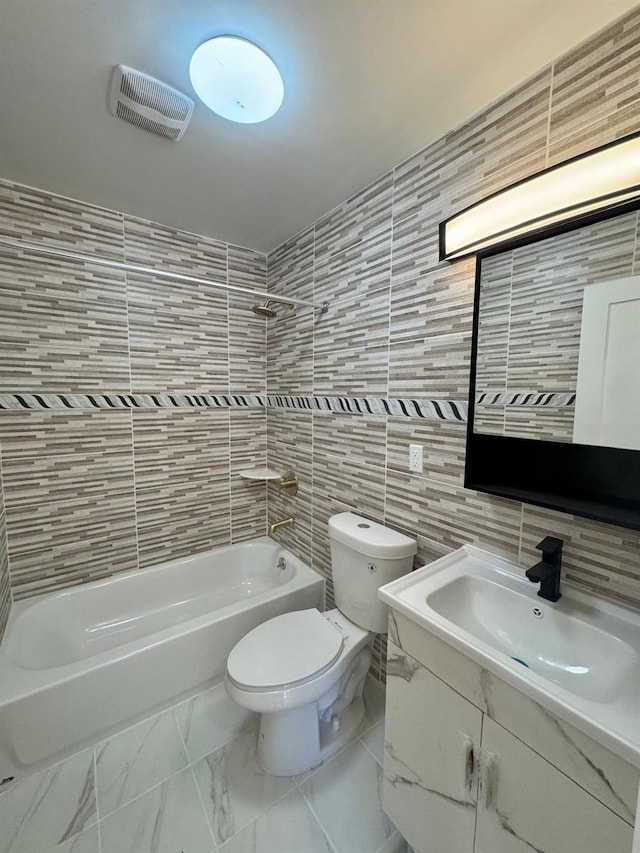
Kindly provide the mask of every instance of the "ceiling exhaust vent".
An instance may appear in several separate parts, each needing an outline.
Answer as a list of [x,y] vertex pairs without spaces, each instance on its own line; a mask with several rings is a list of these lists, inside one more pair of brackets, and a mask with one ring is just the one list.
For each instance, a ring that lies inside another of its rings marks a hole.
[[176,142],[182,138],[189,124],[194,108],[194,101],[175,89],[148,75],[123,65],[118,65],[114,67],[109,92],[109,109],[112,114],[149,132]]

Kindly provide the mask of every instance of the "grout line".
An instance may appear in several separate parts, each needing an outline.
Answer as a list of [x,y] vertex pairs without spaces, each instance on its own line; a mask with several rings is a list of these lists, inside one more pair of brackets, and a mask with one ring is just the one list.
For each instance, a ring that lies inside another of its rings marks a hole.
[[[136,569],[140,569],[140,543],[138,519],[138,495],[136,482],[135,461],[135,448],[133,414],[133,409],[129,409],[131,413],[130,422],[131,446],[131,471],[133,494],[133,517],[135,537],[136,559]],[[129,284],[127,270],[124,274],[125,294],[125,302],[127,333],[127,346],[130,394],[133,394],[133,382],[131,348],[131,331],[129,301]],[[127,261],[127,239],[124,215],[122,217],[122,235],[124,260]]]
[[525,503],[521,501],[520,510],[520,524],[519,528],[518,549],[518,563],[522,565],[523,558],[522,554],[523,550],[523,533],[524,523]]
[[[504,393],[507,394],[509,386],[509,369],[511,340],[512,312],[515,260],[515,250],[511,250],[511,266],[509,276],[509,303],[508,312],[507,335],[507,340],[506,344],[507,348],[505,371],[505,380]],[[507,407],[505,404],[502,419],[502,425],[503,435],[507,436]]]
[[334,853],[339,853],[329,834],[323,825],[318,815],[309,801],[307,797],[300,787],[298,787],[299,792],[303,798],[305,804],[313,816],[326,840],[330,844],[331,848]]
[[[124,285],[125,307],[127,342],[127,350],[129,381],[129,393],[133,393],[132,369],[131,348],[130,308],[129,303],[129,283],[126,269],[124,272]],[[127,262],[127,242],[125,222],[124,216],[122,216],[121,224],[122,230],[122,246],[124,261]]]
[[213,844],[213,851],[218,851],[218,845],[214,833],[213,828],[210,823],[207,809],[201,792],[196,780],[194,768],[195,764],[191,764],[188,769],[189,769],[197,794],[199,803],[200,803],[207,827],[209,831]]
[[130,424],[131,432],[131,461],[132,477],[133,495],[134,523],[136,550],[136,568],[140,570],[140,542],[138,518],[138,493],[136,477],[135,452],[134,419],[133,410],[131,410]]
[[[394,217],[396,173],[394,168],[391,172],[391,193],[390,216],[389,251],[388,309],[387,316],[388,327],[387,342],[387,351],[386,399],[390,397],[390,379],[392,323],[392,292],[393,268],[394,222]],[[388,416],[384,425],[384,465],[382,517],[386,524],[387,518],[388,464],[389,459],[388,430]]]
[[[316,442],[315,435],[317,423],[317,418],[312,410],[311,415],[310,464],[311,475],[310,490],[309,548],[309,565],[313,567],[316,550],[316,534],[314,521],[316,516],[315,486],[316,480],[315,448]],[[312,241],[312,262],[311,269],[313,301],[316,301],[316,220],[313,224]],[[311,371],[311,396],[315,396],[316,368],[316,325],[314,317],[312,328],[313,335]],[[326,609],[326,580],[323,586],[322,601],[323,610]]]
[[175,708],[180,706],[173,706],[170,710],[174,723],[178,732],[179,738],[182,745],[187,763],[186,765],[187,767],[192,766],[195,762],[192,761],[186,743],[186,741],[181,728],[175,712]]
[[175,771],[168,776],[153,785],[129,800],[103,816],[101,819],[102,821],[109,818],[113,815],[125,809],[135,802],[146,796],[172,780],[179,775],[193,769],[193,764],[188,764]]
[[4,538],[4,542],[7,562],[7,581],[9,585],[9,604],[7,618],[8,619],[14,602],[10,555],[9,552],[8,529],[7,520],[7,513],[4,482],[5,478],[2,471],[3,464],[2,459],[2,449],[0,443],[0,490],[2,502],[2,512],[0,515],[0,519],[4,524],[4,529],[1,534]]
[[555,78],[555,72],[556,62],[551,63],[551,76],[549,88],[548,113],[547,120],[547,125],[545,149],[545,161],[544,159],[545,168],[548,168],[549,164],[550,141],[551,129],[551,121],[553,97],[553,90]]
[[[382,770],[383,765],[378,759],[371,749],[364,742],[361,735],[357,735],[357,739],[362,746],[372,757]],[[369,732],[373,726],[365,731]],[[366,735],[366,732],[362,733]]]
[[[229,507],[228,518],[228,529],[227,542],[233,543],[233,514],[232,491],[232,456],[231,433],[231,416],[229,412],[227,427],[227,478],[226,476]],[[231,314],[232,308],[231,299],[232,293],[227,290],[226,297],[227,366],[228,390],[229,396],[231,393],[231,382],[232,364],[231,341],[232,334],[231,325]],[[229,244],[225,242],[225,281],[229,285]]]

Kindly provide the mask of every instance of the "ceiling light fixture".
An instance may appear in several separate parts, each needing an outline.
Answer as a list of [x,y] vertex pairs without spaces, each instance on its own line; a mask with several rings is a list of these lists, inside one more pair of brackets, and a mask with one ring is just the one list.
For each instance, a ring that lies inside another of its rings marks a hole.
[[485,249],[545,231],[551,227],[584,221],[607,210],[617,210],[626,204],[640,198],[640,134],[634,134],[541,172],[485,199],[440,224],[440,260],[452,260],[473,254]]
[[283,79],[273,61],[256,45],[244,39],[234,36],[219,36],[205,42],[198,47],[191,58],[189,70],[192,84],[198,96],[207,107],[219,115],[229,120],[241,123],[256,123],[264,121],[274,115],[281,105],[284,95]]

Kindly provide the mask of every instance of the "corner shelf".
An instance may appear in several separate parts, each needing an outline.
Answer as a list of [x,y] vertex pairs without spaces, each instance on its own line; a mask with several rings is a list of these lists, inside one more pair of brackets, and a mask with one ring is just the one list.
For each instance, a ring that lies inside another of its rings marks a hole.
[[289,470],[282,474],[273,469],[266,467],[256,467],[238,472],[240,477],[252,481],[272,481],[277,482],[279,488],[287,493],[292,497],[298,494],[298,480],[294,470]]
[[257,481],[278,481],[282,480],[282,475],[276,470],[265,467],[255,467],[257,468],[245,469],[239,472],[239,476],[245,479]]

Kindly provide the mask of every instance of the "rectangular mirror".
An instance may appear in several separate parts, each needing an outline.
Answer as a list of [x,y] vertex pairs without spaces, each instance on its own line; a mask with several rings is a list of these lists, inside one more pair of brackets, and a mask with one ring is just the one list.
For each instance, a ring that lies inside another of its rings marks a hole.
[[637,209],[620,215],[556,233],[535,241],[484,253],[477,258],[473,349],[466,473],[466,485],[472,488],[640,529],[640,223]]

